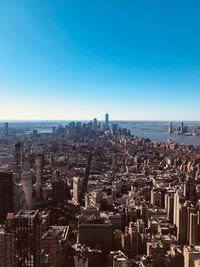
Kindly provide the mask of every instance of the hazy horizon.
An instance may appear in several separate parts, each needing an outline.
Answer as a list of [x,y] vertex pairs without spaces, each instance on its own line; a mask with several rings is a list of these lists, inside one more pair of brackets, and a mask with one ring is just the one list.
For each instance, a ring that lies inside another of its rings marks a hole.
[[[97,122],[105,122],[105,120],[103,119],[99,119],[95,117],[92,118],[90,119],[0,119],[0,123],[7,122],[11,122],[9,123],[16,122],[31,122],[29,123],[34,122],[45,122],[43,123],[52,122],[72,122],[72,121],[76,122],[80,121],[81,122],[88,122],[93,121],[94,118],[95,118],[99,121]],[[115,119],[110,119],[109,122],[155,122],[157,123],[162,122],[166,123],[169,122],[176,123],[185,122],[185,123],[189,122],[196,123],[200,123],[200,120],[138,120],[140,119],[136,120],[132,119],[133,120],[129,120],[123,119],[125,120]]]

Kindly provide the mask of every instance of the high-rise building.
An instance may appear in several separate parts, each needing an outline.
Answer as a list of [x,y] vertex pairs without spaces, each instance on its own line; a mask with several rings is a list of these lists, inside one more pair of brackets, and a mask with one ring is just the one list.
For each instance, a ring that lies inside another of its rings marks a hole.
[[105,115],[105,123],[108,128],[109,125],[109,114],[107,112]]
[[81,194],[82,184],[82,179],[79,177],[74,177],[73,180],[73,199],[75,203],[79,203],[80,201]]
[[69,228],[68,226],[52,226],[43,234],[41,242],[41,246],[44,251],[44,253],[48,253],[51,264],[51,267],[58,267],[63,266],[63,264],[65,256],[66,251],[68,234]]
[[14,267],[14,233],[7,231],[6,227],[2,226],[2,228],[0,225],[0,267]]
[[177,223],[177,238],[179,242],[179,244],[183,245],[186,244],[187,244],[187,207],[184,205],[179,204],[179,211],[177,215],[178,218]]
[[57,204],[58,203],[63,203],[66,197],[66,189],[64,181],[62,178],[61,173],[57,170],[53,172],[52,177],[52,198],[53,202]]
[[5,122],[4,125],[4,135],[8,135],[9,133],[8,122]]
[[94,118],[93,122],[94,126],[97,126],[98,122],[97,123],[97,118]]
[[153,188],[151,191],[151,204],[153,204],[155,206],[159,208],[162,208],[162,192],[157,189]]
[[165,195],[165,208],[167,212],[167,216],[171,223],[173,223],[174,209],[174,193],[176,193],[172,190],[173,191],[168,191]]
[[79,225],[78,227],[79,231],[78,236],[79,242],[80,244],[84,244],[91,247],[92,248],[97,248],[107,252],[113,249],[113,227],[112,223],[108,220],[105,220],[100,217],[90,216],[84,216],[81,218],[81,222],[79,219]]
[[28,161],[26,160],[24,163],[24,164],[22,172],[22,177],[21,177],[23,189],[25,196],[25,203],[24,209],[28,209],[28,210],[32,209],[32,176],[30,168],[30,165]]
[[181,134],[185,133],[184,132],[184,124],[185,123],[181,122]]
[[37,200],[41,200],[41,190],[42,186],[43,170],[43,155],[39,154],[41,155],[37,155],[36,162],[36,174],[37,190]]
[[5,219],[8,212],[12,212],[13,210],[13,173],[10,169],[4,168],[2,167],[0,170],[0,222],[4,222]]
[[17,213],[14,217],[14,224],[15,244],[14,248],[15,260],[15,266],[18,267],[25,266],[29,266],[40,267],[41,265],[41,222],[38,210],[21,210],[21,211]]
[[173,220],[173,224],[177,225],[176,226],[178,225],[179,211],[180,198],[179,193],[177,190],[176,193],[174,195],[174,209]]
[[173,132],[173,126],[171,121],[169,124],[169,127],[168,132],[171,133]]
[[136,225],[132,222],[130,222],[129,226],[130,242],[131,252],[131,256],[135,256],[138,255],[138,229],[137,225]]
[[198,245],[198,215],[193,213],[191,213],[190,216],[190,223],[189,238],[189,245]]
[[15,165],[16,171],[17,173],[21,172],[22,165],[23,159],[23,143],[21,142],[17,142],[14,147],[15,153]]

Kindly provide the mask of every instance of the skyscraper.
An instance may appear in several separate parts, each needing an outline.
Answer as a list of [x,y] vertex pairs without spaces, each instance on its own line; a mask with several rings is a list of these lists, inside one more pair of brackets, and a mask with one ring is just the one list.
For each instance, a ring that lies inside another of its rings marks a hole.
[[40,200],[41,198],[41,188],[42,184],[43,170],[43,154],[42,156],[41,154],[37,156],[36,161],[36,173],[37,189],[37,199]]
[[22,168],[24,156],[24,147],[23,142],[17,142],[14,147],[15,155],[15,172],[20,173]]
[[109,125],[109,114],[107,112],[105,115],[105,123],[108,128]]
[[40,224],[41,224],[40,218],[38,210],[21,210],[19,213],[14,216],[14,223],[15,245],[15,252],[14,250],[15,256],[15,266],[19,267],[24,266],[29,266],[40,267],[41,265],[41,258],[40,260],[41,254],[41,241],[40,243],[41,235],[41,228]]
[[179,204],[179,214],[177,214],[178,219],[177,228],[177,237],[179,244],[184,245],[182,244],[187,244],[187,207],[184,205]]
[[22,183],[23,189],[25,196],[25,206],[24,208],[29,210],[30,209],[32,208],[32,176],[30,168],[30,165],[28,161],[26,160],[24,163],[23,169],[22,172]]
[[171,133],[173,132],[173,125],[171,121],[169,124],[169,127],[168,132]]
[[11,170],[2,168],[0,170],[0,222],[3,222],[5,219],[8,212],[12,212],[13,210],[13,174]]
[[6,227],[2,226],[0,226],[0,266],[5,267],[14,267],[14,233],[7,231]]
[[75,203],[79,203],[80,199],[81,192],[82,186],[81,187],[82,181],[83,180],[79,177],[73,177],[73,199]]
[[189,245],[198,245],[198,215],[193,213],[191,213],[190,216],[190,222],[189,237]]
[[184,134],[184,124],[185,123],[181,122],[181,134]]

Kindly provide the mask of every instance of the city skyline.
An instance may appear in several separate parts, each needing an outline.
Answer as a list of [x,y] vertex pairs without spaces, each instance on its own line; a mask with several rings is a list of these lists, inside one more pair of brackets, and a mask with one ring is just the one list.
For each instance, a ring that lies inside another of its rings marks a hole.
[[200,92],[199,88],[200,56],[199,48],[200,42],[199,30],[200,22],[199,14],[200,4],[196,1],[189,2],[183,1],[180,6],[179,1],[160,2],[159,0],[134,2],[101,1],[101,5],[94,1],[70,1],[51,1],[38,3],[21,1],[17,3],[13,0],[0,2],[0,120],[88,120],[94,116],[101,120],[106,112],[110,113],[113,120],[159,120],[196,121],[200,120],[200,109],[198,103]]

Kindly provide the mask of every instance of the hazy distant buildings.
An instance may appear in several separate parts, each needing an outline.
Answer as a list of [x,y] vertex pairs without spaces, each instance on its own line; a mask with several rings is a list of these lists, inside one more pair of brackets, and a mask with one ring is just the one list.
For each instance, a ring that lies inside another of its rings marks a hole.
[[94,117],[93,123],[96,128],[98,123],[97,118],[96,117],[95,119]]
[[38,134],[38,133],[37,129],[33,129],[33,135],[35,138]]
[[9,133],[8,122],[5,122],[4,125],[4,134],[6,137]]
[[52,133],[55,134],[56,134],[57,127],[55,126],[53,126],[52,129]]

